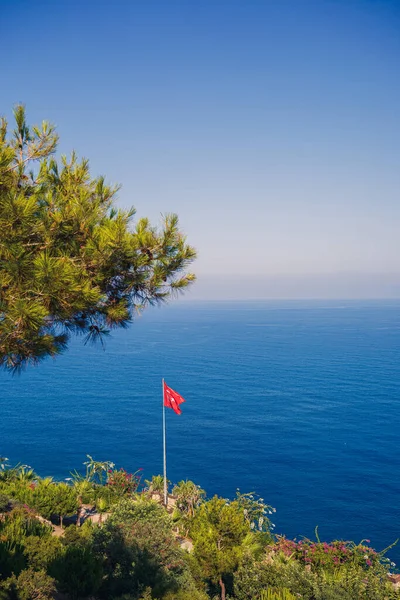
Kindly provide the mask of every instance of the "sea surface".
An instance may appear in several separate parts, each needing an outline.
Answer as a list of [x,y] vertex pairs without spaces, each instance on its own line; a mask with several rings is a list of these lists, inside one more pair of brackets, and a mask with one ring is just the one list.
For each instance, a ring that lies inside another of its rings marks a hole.
[[[216,493],[233,498],[237,489],[258,493],[277,510],[273,517],[277,534],[312,537],[317,525],[321,539],[371,539],[371,545],[381,551],[400,536],[400,301],[312,301],[191,303],[180,301],[166,307],[146,310],[128,331],[119,331],[106,341],[106,346],[84,346],[82,338],[75,339],[66,354],[14,377],[0,372],[0,455],[7,456],[12,463],[28,463],[41,475],[51,474],[60,479],[68,477],[71,470],[80,469],[88,453],[98,460],[111,460],[131,471],[142,467],[145,479],[162,472],[162,377],[187,400],[179,417],[167,409],[168,478],[175,482],[189,477],[206,489],[209,497]],[[389,552],[389,556],[400,564],[400,544]]]

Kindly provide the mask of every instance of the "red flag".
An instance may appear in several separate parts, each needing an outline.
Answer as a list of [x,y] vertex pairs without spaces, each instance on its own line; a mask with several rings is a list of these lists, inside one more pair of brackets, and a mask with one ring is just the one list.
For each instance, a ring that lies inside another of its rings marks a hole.
[[179,406],[181,403],[185,402],[184,398],[175,391],[168,386],[164,380],[164,406],[173,409],[176,414],[181,414],[181,410]]

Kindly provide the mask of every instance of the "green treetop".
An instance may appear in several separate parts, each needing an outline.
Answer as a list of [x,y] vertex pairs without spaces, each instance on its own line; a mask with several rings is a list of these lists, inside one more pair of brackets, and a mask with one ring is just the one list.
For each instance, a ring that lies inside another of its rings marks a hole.
[[215,496],[207,502],[200,505],[197,511],[191,531],[194,542],[194,555],[201,567],[205,576],[214,583],[219,585],[221,589],[221,600],[225,600],[225,577],[232,575],[239,563],[244,551],[244,544],[246,537],[249,533],[249,526],[246,520],[242,509],[238,501],[229,502],[225,499]]
[[100,339],[113,328],[128,326],[136,309],[168,300],[172,295],[185,289],[196,278],[186,270],[195,258],[195,251],[180,232],[176,215],[165,215],[161,230],[152,227],[147,219],[138,220],[135,227],[131,227],[135,210],[118,210],[114,204],[118,187],[107,186],[103,177],[91,178],[87,159],[79,161],[74,152],[69,160],[64,155],[59,162],[53,157],[58,139],[53,127],[44,121],[41,127],[28,127],[23,106],[18,106],[14,112],[16,127],[10,136],[7,132],[7,122],[2,118],[0,125],[0,365],[11,370],[16,370],[26,365],[57,354],[65,349],[72,333],[84,333],[86,341]]

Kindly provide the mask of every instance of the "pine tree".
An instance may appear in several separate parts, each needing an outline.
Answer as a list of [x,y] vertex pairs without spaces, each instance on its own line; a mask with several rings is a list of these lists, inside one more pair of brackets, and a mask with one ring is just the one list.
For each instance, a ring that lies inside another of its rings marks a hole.
[[220,586],[221,592],[221,600],[226,600],[226,577],[231,578],[244,553],[246,537],[249,533],[249,527],[242,509],[237,501],[230,502],[225,499],[215,496],[207,502],[201,504],[196,513],[190,532],[194,542],[194,555],[202,569],[204,574],[211,582]]
[[73,151],[70,160],[63,156],[58,162],[54,157],[58,139],[54,127],[44,121],[40,127],[27,127],[24,107],[20,105],[14,111],[16,127],[10,136],[5,119],[0,121],[0,366],[13,371],[59,353],[66,349],[71,334],[84,333],[86,342],[100,340],[114,328],[128,326],[136,312],[149,305],[160,303],[186,288],[195,278],[187,269],[195,257],[195,250],[188,245],[178,226],[178,218],[174,214],[165,216],[160,231],[143,218],[133,226],[134,209],[124,211],[114,207],[118,187],[107,185],[103,177],[91,178],[87,159],[79,160]]

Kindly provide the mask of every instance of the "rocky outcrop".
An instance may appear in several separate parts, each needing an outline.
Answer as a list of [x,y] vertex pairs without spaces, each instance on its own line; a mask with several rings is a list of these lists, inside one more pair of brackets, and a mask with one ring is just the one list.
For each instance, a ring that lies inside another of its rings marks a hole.
[[389,577],[389,581],[392,583],[395,590],[400,590],[400,574],[389,574],[388,579]]

